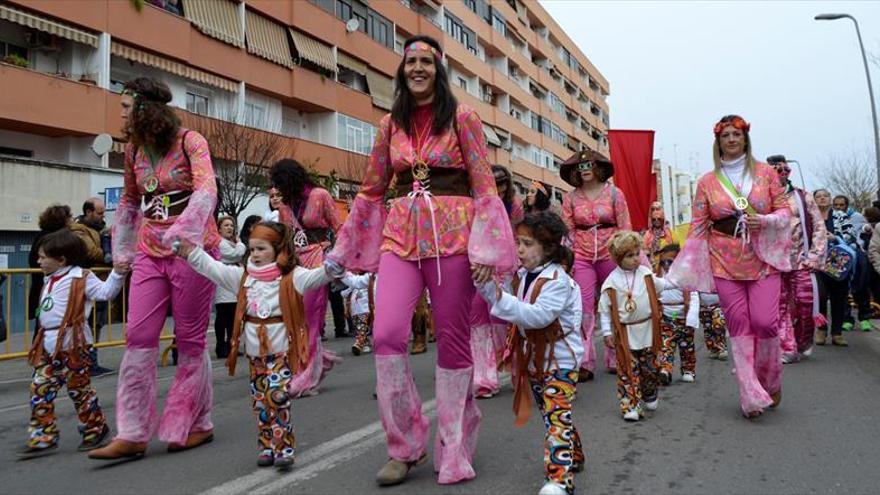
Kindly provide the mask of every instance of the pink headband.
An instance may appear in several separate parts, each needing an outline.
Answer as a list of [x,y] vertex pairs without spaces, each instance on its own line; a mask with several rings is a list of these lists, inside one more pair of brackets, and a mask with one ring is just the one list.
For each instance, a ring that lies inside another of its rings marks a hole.
[[406,53],[412,53],[418,51],[427,51],[433,54],[433,55],[438,62],[442,58],[442,54],[432,46],[426,42],[420,41],[416,41],[407,46]]

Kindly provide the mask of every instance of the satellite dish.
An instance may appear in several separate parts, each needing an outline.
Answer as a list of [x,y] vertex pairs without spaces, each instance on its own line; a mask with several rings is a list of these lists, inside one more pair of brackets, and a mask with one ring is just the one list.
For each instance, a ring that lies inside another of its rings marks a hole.
[[107,154],[112,148],[113,144],[113,140],[111,135],[105,133],[99,135],[95,138],[91,147],[92,151],[98,156],[101,157]]
[[351,18],[346,22],[345,27],[347,32],[350,33],[354,32],[358,30],[360,25],[359,21],[355,18]]

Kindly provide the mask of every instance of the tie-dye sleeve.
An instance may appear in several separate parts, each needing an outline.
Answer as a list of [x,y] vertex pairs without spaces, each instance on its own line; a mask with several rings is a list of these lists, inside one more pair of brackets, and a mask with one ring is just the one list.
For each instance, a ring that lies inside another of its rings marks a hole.
[[791,261],[791,212],[785,190],[777,178],[775,170],[764,164],[757,164],[758,168],[757,173],[769,183],[768,187],[772,208],[769,214],[758,216],[761,226],[760,230],[754,234],[752,240],[755,253],[762,261],[781,271],[788,271],[792,270]]
[[177,218],[174,223],[165,233],[162,242],[169,247],[175,239],[183,239],[201,247],[204,243],[206,229],[209,223],[214,221],[214,212],[217,201],[217,189],[211,157],[207,141],[202,135],[194,131],[188,131],[183,144],[189,157],[191,167],[192,183],[192,194],[185,209]]
[[387,215],[383,202],[386,191],[393,176],[390,155],[390,139],[392,122],[389,114],[382,119],[376,135],[367,170],[359,192],[352,203],[348,218],[338,231],[336,245],[326,257],[352,271],[377,273],[383,235],[383,229]]
[[464,162],[469,175],[474,202],[474,220],[471,228],[468,246],[469,259],[472,263],[493,266],[500,273],[511,273],[518,265],[508,216],[501,198],[497,194],[494,177],[487,156],[487,152],[481,120],[473,109],[460,105],[457,114],[458,139]]
[[133,160],[135,153],[133,144],[128,144],[125,149],[124,177],[123,190],[115,215],[112,230],[111,240],[112,244],[112,255],[114,263],[133,263],[137,249],[137,236],[143,217],[140,206],[141,196],[137,186]]
[[687,239],[680,253],[671,267],[667,276],[675,285],[686,291],[697,291],[707,293],[715,292],[713,273],[711,268],[708,241],[709,228],[711,224],[708,196],[705,183],[708,176],[704,176],[697,184],[692,210],[692,218]]

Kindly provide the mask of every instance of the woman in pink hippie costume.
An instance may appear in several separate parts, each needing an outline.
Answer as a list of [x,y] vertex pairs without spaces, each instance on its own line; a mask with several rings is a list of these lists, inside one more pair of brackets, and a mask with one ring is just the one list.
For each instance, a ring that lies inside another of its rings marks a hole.
[[738,115],[727,115],[715,124],[713,154],[716,169],[699,178],[693,205],[693,218],[684,248],[670,269],[668,278],[685,290],[706,293],[717,292],[729,328],[730,340],[743,415],[750,419],[760,416],[766,407],[776,407],[782,398],[782,369],[778,330],[780,273],[791,270],[790,252],[791,238],[790,214],[785,193],[773,168],[754,159],[749,134],[750,125]]
[[[273,165],[270,171],[272,186],[281,196],[281,203],[275,202],[281,223],[285,224],[295,232],[294,241],[297,247],[297,256],[302,267],[311,269],[322,266],[326,251],[330,246],[335,233],[342,226],[334,200],[328,191],[312,182],[303,166],[294,159],[282,159]],[[289,392],[292,398],[313,396],[318,394],[320,384],[324,377],[341,359],[333,352],[323,348],[321,339],[329,298],[329,285],[323,285],[318,288],[306,291],[303,297],[309,329],[309,364],[305,371],[295,374],[289,385]]]
[[[517,264],[511,228],[489,164],[480,119],[472,108],[459,104],[452,94],[438,41],[420,35],[405,41],[403,58],[396,73],[396,96],[392,111],[379,125],[364,181],[329,258],[352,271],[377,273],[375,320],[373,327],[379,413],[387,438],[389,460],[376,476],[380,486],[402,483],[412,467],[426,459],[429,420],[422,412],[406,351],[413,309],[426,286],[430,294],[437,342],[436,392],[438,427],[433,463],[441,485],[475,478],[472,462],[481,415],[472,394],[473,363],[471,354],[469,316],[476,283],[485,283],[497,273],[511,273]],[[396,183],[388,212],[383,206],[392,178]]]
[[[126,333],[126,347],[119,371],[116,410],[117,435],[107,447],[89,452],[89,458],[114,459],[143,455],[158,426],[158,436],[173,451],[196,447],[213,439],[211,416],[212,398],[212,378],[207,346],[207,331],[215,289],[211,281],[195,272],[186,262],[173,254],[173,242],[183,239],[203,248],[215,258],[219,257],[219,236],[214,218],[217,190],[208,144],[199,133],[183,128],[170,106],[171,92],[165,84],[152,78],[139,78],[125,84],[121,99],[125,135],[129,141],[125,151],[124,188],[113,226],[113,263],[133,263]],[[157,372],[159,338],[170,306],[174,322],[174,330],[179,356],[175,377],[168,393],[161,419],[157,418]]]
[[[491,315],[489,305],[481,295],[475,294],[472,304],[470,317],[471,335],[471,347],[474,363],[474,389],[476,398],[481,399],[494,397],[500,390],[500,380],[498,370],[499,360],[506,345],[508,323]],[[511,174],[507,168],[493,164],[492,169],[496,186],[510,220],[512,232],[515,232],[515,226],[524,219],[523,206],[513,186]]]
[[778,174],[780,183],[784,189],[791,214],[791,232],[792,236],[791,255],[792,271],[781,274],[780,317],[780,340],[783,364],[798,362],[801,356],[810,356],[814,339],[816,325],[824,324],[824,318],[818,310],[818,283],[814,273],[824,267],[827,240],[824,220],[812,194],[793,185],[789,179],[791,168],[782,155],[775,155],[767,159]]
[[[562,218],[569,230],[575,257],[573,277],[581,288],[583,309],[582,330],[586,352],[579,371],[579,381],[583,382],[592,378],[596,365],[596,353],[592,343],[595,324],[595,313],[598,291],[607,277],[616,267],[609,254],[607,242],[617,231],[633,229],[623,191],[607,181],[615,174],[612,162],[598,153],[591,151],[576,152],[560,166],[560,177],[576,189],[564,197],[562,205]],[[607,370],[613,374],[616,370],[615,349],[606,345],[604,349],[604,363]]]

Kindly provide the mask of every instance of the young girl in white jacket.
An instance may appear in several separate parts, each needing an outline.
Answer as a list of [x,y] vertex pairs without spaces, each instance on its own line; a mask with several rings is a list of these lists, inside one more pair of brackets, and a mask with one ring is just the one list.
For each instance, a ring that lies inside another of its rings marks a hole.
[[480,286],[479,290],[491,307],[491,315],[514,324],[514,330],[509,334],[507,352],[513,352],[516,425],[524,425],[529,415],[529,388],[542,415],[545,428],[544,448],[545,482],[538,495],[565,495],[574,493],[574,473],[583,470],[584,456],[579,436],[572,421],[571,404],[575,396],[578,368],[585,352],[581,332],[582,306],[579,288],[560,263],[571,257],[570,251],[560,243],[568,231],[561,219],[551,211],[527,215],[516,229],[517,248],[521,266],[514,279],[510,293],[493,282]]
[[182,240],[176,254],[187,259],[194,270],[216,283],[220,287],[238,294],[235,321],[227,363],[230,375],[234,374],[239,343],[243,331],[246,353],[250,363],[250,380],[254,414],[257,418],[259,431],[258,444],[260,449],[257,461],[258,466],[290,467],[294,463],[295,439],[290,422],[290,399],[288,385],[294,373],[304,370],[309,360],[308,330],[303,308],[302,293],[330,282],[328,262],[322,267],[308,269],[298,266],[291,232],[285,225],[273,222],[261,222],[254,227],[249,238],[249,257],[245,259],[245,267],[227,265],[215,260],[201,249]]

